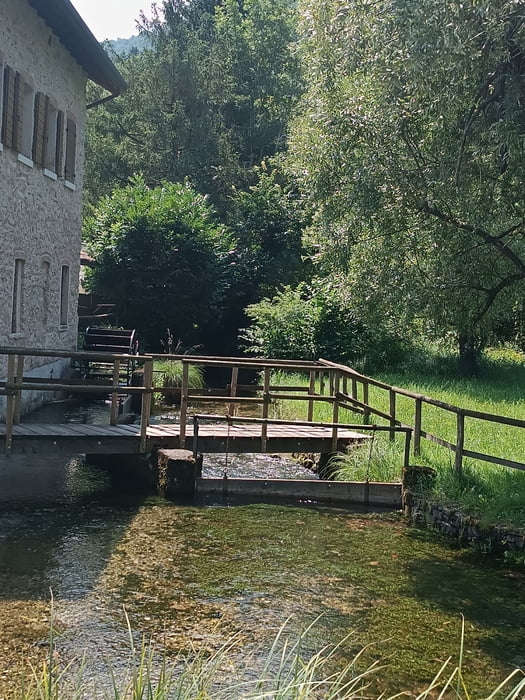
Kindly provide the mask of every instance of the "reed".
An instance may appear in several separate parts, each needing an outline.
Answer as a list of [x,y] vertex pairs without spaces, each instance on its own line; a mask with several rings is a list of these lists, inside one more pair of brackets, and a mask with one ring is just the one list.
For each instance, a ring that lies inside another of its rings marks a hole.
[[[237,648],[239,639],[235,636],[226,641],[220,649],[212,653],[197,652],[191,657],[170,659],[146,640],[137,648],[130,628],[130,649],[128,669],[123,679],[108,661],[106,679],[84,678],[85,662],[62,666],[53,658],[53,645],[50,659],[45,661],[40,669],[33,669],[30,677],[17,696],[16,700],[100,700],[304,700],[308,699],[339,700],[360,700],[364,697],[391,700],[405,694],[419,700],[453,697],[457,700],[470,700],[471,695],[465,681],[463,652],[464,624],[462,631],[458,664],[454,664],[450,658],[440,667],[425,689],[416,695],[406,688],[391,696],[372,694],[372,682],[388,674],[388,666],[376,661],[364,668],[361,657],[366,648],[349,661],[342,662],[341,653],[345,640],[312,653],[306,640],[315,622],[293,640],[286,636],[286,622],[281,628],[262,667],[248,654],[240,668],[232,663],[232,652]],[[525,696],[525,674],[516,668],[488,695],[487,700],[518,700]]]

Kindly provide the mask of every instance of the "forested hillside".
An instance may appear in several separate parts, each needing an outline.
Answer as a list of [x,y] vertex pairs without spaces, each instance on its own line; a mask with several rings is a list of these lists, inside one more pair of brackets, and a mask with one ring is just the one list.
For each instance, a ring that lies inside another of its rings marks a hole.
[[[123,321],[140,329],[149,348],[161,347],[160,328],[170,328],[183,347],[200,346],[211,352],[234,352],[239,344],[258,354],[312,357],[320,354],[366,368],[394,363],[423,340],[444,339],[457,347],[464,371],[474,371],[482,347],[499,340],[522,343],[525,260],[525,175],[522,167],[525,126],[525,5],[515,0],[465,0],[410,0],[349,3],[344,0],[164,0],[151,20],[143,22],[141,35],[147,48],[115,59],[130,88],[123,96],[91,111],[88,127],[86,242],[102,259],[93,283],[108,296],[122,297],[122,280],[133,281],[130,251],[137,249],[137,237],[168,248],[173,222],[144,220],[135,198],[145,197],[144,188],[160,194],[171,183],[185,183],[182,192],[206,198],[206,209],[195,207],[195,230],[214,230],[205,238],[214,267],[213,294],[206,276],[187,282],[197,301],[193,323],[181,325],[164,296],[177,308],[176,290],[192,247],[178,249],[180,264],[159,272],[152,261],[149,277],[150,314],[163,313],[154,325],[130,304]],[[100,222],[117,200],[120,213],[110,224]]]

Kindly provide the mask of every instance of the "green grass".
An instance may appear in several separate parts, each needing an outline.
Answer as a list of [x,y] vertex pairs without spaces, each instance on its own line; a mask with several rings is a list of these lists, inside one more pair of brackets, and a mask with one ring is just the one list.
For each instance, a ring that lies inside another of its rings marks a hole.
[[[180,389],[182,385],[183,365],[181,361],[167,360],[155,360],[154,364],[153,385],[158,388],[161,387],[167,388]],[[191,364],[188,368],[188,378],[189,388],[194,389],[202,389],[204,386],[204,380],[203,371],[201,367]],[[173,397],[178,397],[178,392],[174,390],[173,395],[168,391],[163,394],[165,400],[169,401]]]
[[[384,372],[373,377],[387,384],[416,392],[452,405],[492,414],[523,419],[525,415],[525,355],[509,349],[492,349],[484,355],[480,377],[466,379],[453,375],[453,363],[440,359],[439,363],[428,362],[423,366],[416,362],[402,372]],[[468,458],[464,459],[463,477],[459,481],[454,472],[454,452],[422,439],[420,456],[413,457],[411,462],[436,468],[437,476],[432,493],[426,495],[454,508],[459,508],[479,518],[486,524],[498,524],[525,530],[525,472]],[[399,480],[403,456],[403,439],[399,436],[392,445],[387,436],[376,433],[372,446],[353,450],[347,458],[338,458],[339,479]],[[525,430],[471,418],[465,418],[465,449],[519,462],[525,462]],[[422,411],[422,429],[454,444],[456,437],[456,414],[424,403]],[[306,402],[281,401],[274,409],[275,416],[306,419]],[[407,397],[397,396],[396,418],[409,425],[414,425],[414,400]],[[369,404],[382,411],[389,413],[389,392],[380,388],[370,387]],[[306,377],[281,374],[273,378],[272,383],[294,385],[307,383]],[[331,422],[332,409],[329,403],[315,407],[314,420]],[[339,416],[339,422],[360,423],[361,417],[357,414],[342,410]],[[371,417],[370,422],[385,423],[381,418]],[[362,390],[359,384],[358,398],[362,400]]]

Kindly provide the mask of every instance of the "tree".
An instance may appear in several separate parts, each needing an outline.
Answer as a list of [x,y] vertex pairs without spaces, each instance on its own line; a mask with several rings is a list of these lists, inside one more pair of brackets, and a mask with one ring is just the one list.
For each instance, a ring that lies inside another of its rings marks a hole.
[[439,333],[454,330],[465,369],[473,370],[477,351],[494,328],[523,294],[525,274],[525,176],[522,170],[524,121],[522,106],[525,96],[525,4],[516,0],[493,0],[490,4],[473,0],[386,0],[349,3],[339,0],[305,0],[300,4],[303,69],[309,82],[300,113],[292,129],[290,165],[316,215],[311,233],[321,249],[325,271],[343,270],[356,304],[365,304],[377,318],[397,316],[400,324],[415,316],[426,318],[427,330]]
[[97,262],[91,281],[92,289],[117,303],[120,322],[126,327],[137,328],[141,339],[149,349],[160,351],[167,329],[187,347],[207,342],[220,321],[224,291],[224,261],[228,256],[229,240],[227,232],[215,222],[213,212],[205,197],[196,193],[188,184],[163,183],[161,187],[149,188],[142,177],[137,176],[125,187],[115,189],[112,194],[102,199],[85,224],[86,245]]
[[208,194],[221,213],[227,210],[231,194],[254,183],[253,166],[284,147],[288,118],[301,90],[297,60],[292,45],[295,38],[295,4],[285,0],[191,0],[164,0],[150,21],[143,17],[142,32],[151,47],[139,54],[124,58],[114,57],[130,88],[119,98],[90,111],[88,125],[88,166],[86,177],[89,201],[93,204],[102,194],[108,194],[116,184],[123,184],[134,172],[142,172],[148,184],[155,186],[164,180],[179,181],[187,177],[198,191]]

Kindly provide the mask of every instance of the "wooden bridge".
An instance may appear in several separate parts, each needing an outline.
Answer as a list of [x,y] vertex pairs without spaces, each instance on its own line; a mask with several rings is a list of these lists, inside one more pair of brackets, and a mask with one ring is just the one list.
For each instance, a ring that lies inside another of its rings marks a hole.
[[[410,429],[350,424],[339,422],[340,407],[345,401],[345,395],[341,390],[341,371],[316,362],[265,360],[178,355],[168,356],[114,354],[91,352],[72,352],[0,347],[0,355],[6,356],[7,378],[0,383],[0,394],[5,395],[5,422],[0,424],[0,448],[5,454],[59,451],[70,453],[129,454],[149,453],[158,448],[184,448],[203,453],[324,453],[343,452],[353,445],[362,444],[370,439],[370,430],[401,430],[407,438],[406,463],[410,440]],[[60,424],[25,422],[22,412],[24,391],[43,393],[50,401],[59,396],[104,394],[110,398],[109,425],[83,424]],[[155,377],[154,362],[157,358],[182,362],[182,384],[180,388],[180,417],[178,423],[158,423],[152,413],[153,394],[173,393],[173,388],[160,386]],[[90,383],[89,376],[83,379],[72,370],[70,378],[42,379],[31,376],[31,366],[56,359],[68,360],[73,370],[88,363],[106,363],[111,368],[106,382]],[[228,372],[229,382],[226,388],[211,397],[205,390],[191,389],[189,378],[191,364],[204,368],[219,368]],[[269,414],[283,400],[303,403],[305,416],[303,420],[282,420]],[[141,407],[137,424],[120,424],[119,410],[125,397],[135,397]],[[280,386],[272,382],[276,372],[300,373],[309,375],[309,386]],[[131,360],[142,369],[134,375],[138,386],[122,384],[122,366]],[[318,403],[328,404],[330,419],[325,422],[314,422],[314,406]],[[262,385],[239,384],[239,374],[248,372],[254,377],[262,377]],[[243,405],[260,414],[250,417],[240,415]],[[208,415],[200,410],[212,401],[216,412]],[[217,415],[217,404],[225,408],[223,415]]]
[[[504,455],[482,453],[470,437],[472,424],[482,421],[488,430],[508,429],[524,435],[525,421],[462,408],[367,377],[348,367],[325,360],[315,362],[180,355],[126,355],[0,347],[0,372],[5,378],[0,384],[0,450],[6,453],[51,450],[102,453],[147,453],[158,447],[191,449],[203,452],[252,452],[285,453],[300,452],[333,453],[364,442],[377,431],[388,431],[392,441],[399,432],[405,437],[404,464],[408,466],[411,448],[416,457],[420,455],[422,440],[430,441],[453,453],[456,473],[461,474],[464,457],[525,471],[525,463]],[[75,394],[105,394],[111,397],[109,425],[60,425],[24,423],[22,416],[22,398],[25,392],[41,392],[50,398]],[[152,397],[173,392],[173,388],[159,387],[153,362],[158,359],[180,361],[183,365],[180,391],[180,418],[177,424],[158,424],[152,416]],[[84,366],[86,362],[105,363],[111,368],[107,380],[103,385],[76,378],[36,378],[32,369],[39,364],[60,360],[73,366]],[[227,386],[211,398],[205,391],[190,388],[189,377],[192,364],[208,370],[220,368],[230,377]],[[140,422],[136,425],[119,425],[119,411],[123,398],[132,396],[140,403]],[[436,435],[425,429],[426,411],[442,411],[449,415],[447,435]],[[284,401],[300,402],[301,420],[279,421],[279,404]],[[142,368],[137,386],[122,385],[123,368],[131,361]],[[299,386],[282,386],[277,383],[282,373],[306,375],[307,381]],[[326,422],[314,422],[314,406],[324,403]],[[349,412],[359,414],[364,422],[357,424],[340,422]],[[251,378],[259,377],[259,384],[242,385],[239,381],[248,371]],[[218,416],[201,413],[211,400]],[[251,418],[239,416],[245,406],[250,406]],[[369,425],[373,416],[382,425]],[[2,424],[2,397],[6,408]],[[400,420],[401,407],[406,423]],[[225,407],[223,412],[217,410],[217,405]]]

